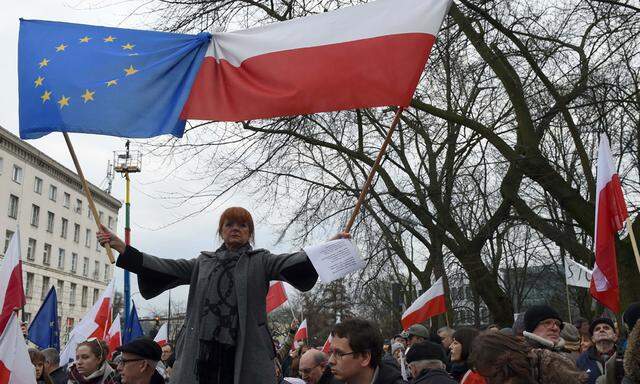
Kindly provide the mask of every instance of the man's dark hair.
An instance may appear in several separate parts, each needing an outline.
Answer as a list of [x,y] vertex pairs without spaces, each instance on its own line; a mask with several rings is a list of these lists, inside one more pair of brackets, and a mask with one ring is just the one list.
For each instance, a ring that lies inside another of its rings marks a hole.
[[356,355],[369,352],[371,356],[369,366],[374,369],[380,365],[382,356],[383,346],[383,337],[378,327],[372,322],[367,320],[356,318],[352,318],[337,324],[333,327],[332,335],[342,338],[348,338],[350,346]]

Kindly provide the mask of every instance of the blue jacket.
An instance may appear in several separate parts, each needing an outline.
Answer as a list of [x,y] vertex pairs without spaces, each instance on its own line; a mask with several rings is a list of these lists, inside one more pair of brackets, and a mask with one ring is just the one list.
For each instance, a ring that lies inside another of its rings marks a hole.
[[588,350],[582,353],[578,358],[576,362],[576,366],[581,370],[586,372],[588,375],[588,380],[585,384],[594,384],[599,376],[604,375],[604,368],[603,361],[596,349],[595,346],[591,346]]

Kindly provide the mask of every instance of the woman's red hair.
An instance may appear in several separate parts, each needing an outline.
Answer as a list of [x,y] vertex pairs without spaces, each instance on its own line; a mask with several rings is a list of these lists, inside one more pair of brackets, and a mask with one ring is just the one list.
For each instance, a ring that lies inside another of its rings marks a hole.
[[252,217],[250,213],[245,209],[241,207],[230,207],[225,210],[220,217],[218,231],[219,236],[222,237],[222,229],[225,221],[235,222],[241,224],[247,224],[249,228],[250,232],[250,239],[251,243],[255,243],[254,230],[254,225]]

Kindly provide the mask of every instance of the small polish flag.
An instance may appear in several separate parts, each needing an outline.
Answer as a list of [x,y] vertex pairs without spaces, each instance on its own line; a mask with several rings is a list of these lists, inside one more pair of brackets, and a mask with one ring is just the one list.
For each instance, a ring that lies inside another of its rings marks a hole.
[[271,281],[269,289],[266,298],[266,308],[267,314],[274,310],[287,301],[287,297],[284,285],[282,281]]
[[23,307],[26,302],[23,288],[22,271],[20,239],[20,232],[18,228],[9,243],[0,270],[0,334],[4,328],[16,309]]
[[598,151],[597,172],[596,217],[596,222],[594,234],[594,244],[595,262],[590,287],[590,294],[603,305],[615,312],[619,313],[619,295],[618,276],[616,260],[615,239],[616,233],[622,229],[625,221],[628,217],[627,209],[623,194],[619,177],[615,169],[608,140],[606,134],[601,134]]
[[168,332],[167,323],[164,323],[160,328],[157,333],[154,339],[155,342],[161,347],[162,347],[168,343]]
[[112,323],[107,333],[105,340],[108,344],[110,353],[109,358],[110,358],[115,350],[122,345],[122,340],[121,335],[122,337],[121,327],[120,323],[121,323],[120,315],[118,314]]
[[414,324],[421,323],[432,317],[446,312],[446,304],[442,279],[440,278],[424,293],[403,313],[401,321],[402,325],[405,330]]
[[333,337],[331,333],[330,333],[322,348],[322,352],[326,353],[324,354],[329,354],[332,340]]
[[75,359],[75,351],[77,344],[89,338],[94,337],[104,340],[111,325],[112,311],[112,306],[115,289],[114,283],[115,279],[112,279],[108,286],[93,306],[82,318],[80,322],[69,335],[69,340],[61,354],[60,361],[62,366]]
[[294,336],[294,341],[292,345],[291,350],[294,350],[298,348],[299,344],[299,342],[308,339],[307,322],[305,318],[300,325],[295,335]]
[[0,384],[29,384],[36,383],[35,371],[30,359],[26,344],[17,317],[14,313],[9,318],[4,331],[0,337]]

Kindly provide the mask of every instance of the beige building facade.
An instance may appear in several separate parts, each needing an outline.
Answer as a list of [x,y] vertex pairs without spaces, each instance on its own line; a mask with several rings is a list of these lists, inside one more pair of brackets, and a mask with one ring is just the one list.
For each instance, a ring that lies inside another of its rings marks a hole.
[[[0,236],[0,257],[4,257],[9,241],[19,225],[23,267],[23,285],[27,297],[22,319],[29,321],[34,317],[51,286],[56,286],[61,340],[65,340],[68,333],[97,299],[112,278],[115,266],[110,264],[104,251],[95,239],[96,226],[78,176],[73,172],[0,126]],[[91,183],[90,188],[102,223],[114,231],[117,227],[118,211],[123,204]]]

